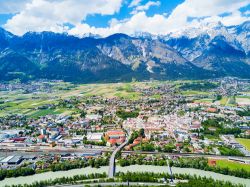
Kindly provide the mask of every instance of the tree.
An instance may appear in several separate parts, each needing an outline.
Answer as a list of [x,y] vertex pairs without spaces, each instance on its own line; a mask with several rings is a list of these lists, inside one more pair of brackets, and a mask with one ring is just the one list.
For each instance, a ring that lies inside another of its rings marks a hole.
[[80,117],[83,118],[85,118],[87,113],[85,111],[81,111]]
[[145,132],[143,128],[142,127],[139,131],[139,136],[142,136],[140,137],[145,138]]

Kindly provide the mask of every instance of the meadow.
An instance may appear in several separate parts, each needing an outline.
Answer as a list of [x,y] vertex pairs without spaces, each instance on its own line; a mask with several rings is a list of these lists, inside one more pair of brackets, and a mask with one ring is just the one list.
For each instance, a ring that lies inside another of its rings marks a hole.
[[50,105],[57,105],[60,100],[79,96],[82,97],[101,96],[105,98],[113,98],[117,97],[123,99],[133,100],[137,100],[141,98],[141,93],[133,91],[133,86],[138,86],[142,87],[148,85],[143,83],[124,83],[102,84],[85,84],[75,85],[68,83],[57,83],[53,88],[52,92],[46,92],[26,93],[22,90],[14,91],[4,91],[0,92],[0,118],[7,115],[18,114],[23,114],[29,117],[37,117],[49,114],[70,114],[76,111],[74,109],[58,107],[54,108],[48,107],[43,108],[43,106]]
[[231,170],[240,170],[242,169],[247,171],[250,172],[250,166],[247,164],[240,163],[226,160],[216,160],[216,166],[218,167],[225,168],[229,168]]

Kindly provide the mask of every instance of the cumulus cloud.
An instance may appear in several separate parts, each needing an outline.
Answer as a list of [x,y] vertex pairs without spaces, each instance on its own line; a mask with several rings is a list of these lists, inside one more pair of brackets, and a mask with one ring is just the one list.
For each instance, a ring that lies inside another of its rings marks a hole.
[[25,7],[27,3],[31,2],[31,0],[0,0],[0,14],[13,14],[17,13],[25,8]]
[[237,25],[244,22],[249,20],[249,17],[243,16],[243,14],[239,11],[235,11],[233,12],[228,16],[223,17],[217,16],[213,16],[203,19],[202,22],[220,22],[227,26],[236,25]]
[[[186,1],[176,7],[173,11],[168,18],[169,23],[174,25],[175,23],[175,28],[177,29],[187,25],[187,21],[188,17],[199,18],[208,17],[212,17],[217,16],[224,13],[235,13],[240,8],[248,5],[250,1],[246,0],[212,0],[207,1],[195,0],[186,0]],[[223,20],[233,19],[232,17],[240,15],[232,14],[225,19]],[[236,20],[240,21],[240,18]]]
[[249,16],[250,16],[250,10],[248,10],[244,12],[244,15]]
[[141,2],[143,0],[132,0],[132,1],[129,5],[128,7],[133,7],[138,6]]
[[136,32],[149,32],[153,34],[164,34],[168,32],[168,28],[166,27],[168,23],[166,17],[162,15],[157,14],[151,17],[148,17],[145,12],[140,12],[130,17],[132,18],[120,21],[114,19],[110,22],[110,26],[105,28],[101,28],[91,27],[86,24],[79,24],[74,28],[69,30],[69,34],[80,36],[83,36],[84,33],[88,33],[99,34],[103,36],[107,36],[112,34],[115,33],[121,33],[132,34]]
[[144,5],[137,6],[131,13],[131,14],[135,14],[139,12],[140,11],[144,11],[148,10],[151,6],[160,6],[161,2],[160,4],[160,1],[153,2],[155,1],[150,1],[148,2]]
[[[204,22],[215,22],[220,21],[226,25],[237,25],[249,19],[249,12],[242,13],[239,9],[248,5],[249,5],[249,0],[212,0],[207,1],[195,0],[186,0],[175,8],[172,12],[163,14],[156,14],[152,16],[147,16],[146,11],[152,6],[160,6],[160,1],[149,1],[145,4],[141,6],[141,0],[133,0],[129,6],[134,8],[134,14],[124,20],[111,19],[108,26],[103,28],[91,26],[84,22],[85,18],[89,15],[97,14],[104,15],[113,15],[120,10],[122,4],[122,0],[40,0],[31,0],[30,2],[26,3],[23,9],[9,20],[7,22],[4,26],[7,30],[20,35],[28,31],[41,31],[68,32],[69,34],[82,36],[86,33],[98,34],[104,36],[119,32],[128,34],[132,34],[135,32],[148,32],[154,34],[165,34],[179,30],[189,26],[197,26]],[[69,24],[73,25],[73,29],[66,26]]]
[[[138,12],[129,19],[121,20],[112,19],[109,26],[110,27],[102,28],[91,27],[86,24],[79,24],[74,28],[68,31],[71,34],[81,36],[85,33],[90,33],[99,34],[103,36],[107,36],[114,33],[120,32],[128,34],[132,34],[136,32],[148,32],[154,34],[166,34],[172,32],[192,26],[197,27],[206,22],[217,22],[219,21],[228,26],[231,25],[236,25],[241,23],[249,19],[249,17],[244,16],[238,9],[247,5],[248,5],[248,1],[244,0],[231,0],[230,3],[226,0],[213,0],[202,2],[199,0],[187,0],[178,6],[170,13],[168,17],[164,14],[156,14],[150,17],[146,15],[145,11]],[[218,16],[227,12],[226,16]],[[188,21],[188,18],[193,18],[192,21]]]
[[20,35],[28,31],[41,31],[45,30],[57,32],[61,32],[66,29],[65,24],[69,23],[74,25],[78,24],[85,19],[87,15],[97,14],[104,15],[112,15],[116,12],[118,12],[122,4],[122,0],[100,0],[96,1],[82,0],[33,0],[26,4],[24,9],[10,19],[4,26],[7,30]]

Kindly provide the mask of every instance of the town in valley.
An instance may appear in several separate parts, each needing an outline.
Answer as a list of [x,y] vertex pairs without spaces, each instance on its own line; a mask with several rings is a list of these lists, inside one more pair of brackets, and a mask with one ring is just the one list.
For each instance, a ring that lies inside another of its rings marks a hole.
[[139,82],[135,81],[127,83],[74,84],[57,80],[51,81],[44,80],[23,83],[16,81],[0,82],[0,151],[0,178],[21,176],[50,171],[57,171],[88,167],[99,168],[105,166],[109,166],[108,176],[115,176],[115,167],[126,167],[132,165],[145,165],[183,167],[207,170],[249,179],[250,167],[250,80],[228,77],[226,78],[206,80],[151,81]]

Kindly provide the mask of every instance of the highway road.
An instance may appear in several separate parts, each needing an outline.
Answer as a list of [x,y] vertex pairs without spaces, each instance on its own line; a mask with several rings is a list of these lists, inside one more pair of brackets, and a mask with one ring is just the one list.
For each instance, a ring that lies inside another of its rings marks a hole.
[[108,147],[102,148],[75,148],[57,147],[52,147],[54,148],[48,147],[42,147],[44,146],[38,147],[40,146],[32,147],[24,147],[20,148],[16,147],[10,147],[3,146],[5,147],[0,146],[0,152],[26,152],[43,153],[73,153],[90,152],[99,152],[97,151],[105,152],[109,152],[114,151],[110,148],[106,148]]
[[123,143],[115,149],[110,158],[109,165],[109,169],[108,174],[109,178],[113,178],[115,174],[115,157],[118,152],[128,143],[129,138],[127,138],[124,143]]
[[[127,141],[125,141],[123,146],[123,144],[116,148],[117,151],[113,151],[115,150],[111,148],[103,148],[105,149],[99,148],[48,148],[50,147],[43,148],[45,147],[38,149],[40,148],[28,147],[23,148],[11,147],[4,147],[0,146],[0,155],[8,155],[19,154],[17,155],[24,154],[32,154],[37,155],[35,154],[43,153],[48,154],[48,153],[52,154],[69,153],[82,153],[86,152],[90,153],[97,152],[112,152],[116,154],[119,150],[127,144]],[[187,153],[172,153],[156,152],[136,151],[121,151],[123,155],[124,154],[155,154],[168,156],[173,157],[173,156],[186,157],[198,157],[213,158],[224,159],[233,158],[238,159],[249,160],[250,162],[250,156],[241,157],[239,156],[227,156],[211,154],[207,154]]]

